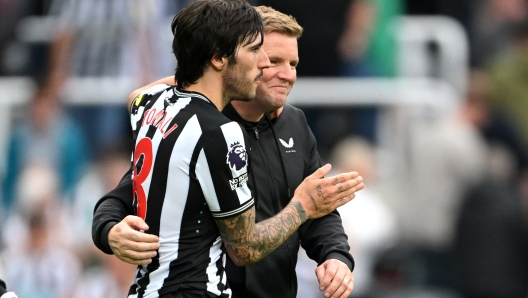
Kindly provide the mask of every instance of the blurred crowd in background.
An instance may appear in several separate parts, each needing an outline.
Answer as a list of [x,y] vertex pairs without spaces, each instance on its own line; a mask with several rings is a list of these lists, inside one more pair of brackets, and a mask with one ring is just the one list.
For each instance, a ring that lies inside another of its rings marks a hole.
[[[296,18],[305,31],[299,41],[300,64],[297,69],[298,77],[337,77],[398,79],[420,59],[401,60],[398,27],[404,17],[448,18],[463,30],[468,54],[467,64],[445,70],[440,58],[446,51],[442,43],[434,40],[426,43],[426,60],[431,66],[422,76],[448,82],[457,90],[458,104],[440,117],[427,117],[427,111],[419,110],[428,120],[404,134],[404,154],[396,155],[385,147],[378,127],[385,109],[377,103],[326,107],[301,106],[316,137],[323,162],[332,162],[335,172],[357,170],[364,178],[366,187],[353,201],[339,209],[356,263],[353,297],[493,297],[528,298],[528,0],[253,0],[253,5],[267,5]],[[99,198],[114,187],[129,168],[132,144],[125,97],[114,99],[99,91],[120,79],[131,81],[129,91],[162,77],[173,74],[177,63],[171,51],[170,20],[187,1],[183,0],[0,0],[0,79],[24,77],[32,80],[31,99],[21,104],[12,104],[1,89],[3,107],[10,118],[1,158],[0,235],[0,277],[22,298],[125,297],[134,274],[134,267],[98,251],[91,241],[92,209]],[[298,266],[299,298],[322,297],[314,273],[316,264],[301,253]],[[93,87],[65,91],[73,79],[95,80]],[[387,171],[387,156],[405,164],[401,171]],[[84,102],[75,104],[67,97],[73,93],[83,94]],[[402,113],[399,120],[405,122],[410,114]]]

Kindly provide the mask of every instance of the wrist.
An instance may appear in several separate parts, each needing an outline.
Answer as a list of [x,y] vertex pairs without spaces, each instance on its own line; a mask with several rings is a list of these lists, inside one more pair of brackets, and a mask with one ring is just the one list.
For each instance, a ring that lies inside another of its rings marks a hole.
[[113,222],[108,222],[104,227],[101,232],[100,239],[101,249],[104,253],[109,254],[113,254],[113,252],[109,243],[109,240],[108,235],[112,227],[113,227],[118,223],[111,221]]
[[329,254],[328,254],[326,258],[326,260],[334,259],[343,263],[349,268],[351,272],[353,272],[355,265],[355,263],[353,259],[352,256],[350,256],[352,259],[350,259],[338,252],[333,252]]
[[306,212],[304,207],[300,201],[296,200],[293,200],[289,203],[296,212],[297,213],[301,223],[302,225],[308,218],[308,216]]

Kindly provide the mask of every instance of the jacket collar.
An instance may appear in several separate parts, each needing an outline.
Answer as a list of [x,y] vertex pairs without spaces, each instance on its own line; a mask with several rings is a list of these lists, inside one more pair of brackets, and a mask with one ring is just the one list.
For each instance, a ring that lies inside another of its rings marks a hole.
[[229,103],[223,110],[222,113],[227,117],[232,120],[237,122],[244,126],[244,128],[253,130],[256,127],[260,130],[268,128],[270,126],[270,122],[265,118],[269,118],[269,113],[265,113],[263,117],[257,122],[252,122],[244,120],[238,113],[233,106]]

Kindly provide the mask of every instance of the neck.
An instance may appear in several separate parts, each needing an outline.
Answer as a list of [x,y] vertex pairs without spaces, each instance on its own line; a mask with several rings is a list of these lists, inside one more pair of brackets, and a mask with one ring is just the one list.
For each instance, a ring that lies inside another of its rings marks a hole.
[[229,102],[229,100],[223,96],[223,87],[220,73],[214,71],[209,68],[205,71],[203,76],[196,83],[184,88],[184,90],[198,92],[204,95],[216,106],[219,111],[222,111]]
[[243,119],[250,122],[257,122],[263,117],[265,112],[258,108],[255,104],[255,100],[251,100],[253,101],[232,101],[231,103],[233,107],[241,117]]

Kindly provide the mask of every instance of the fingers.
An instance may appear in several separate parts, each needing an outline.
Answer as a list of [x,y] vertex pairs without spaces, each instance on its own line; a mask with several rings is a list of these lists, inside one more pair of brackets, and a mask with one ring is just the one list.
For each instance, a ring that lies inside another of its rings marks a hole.
[[151,263],[152,262],[152,258],[156,256],[156,251],[155,251],[140,253],[133,251],[124,251],[123,254],[115,254],[119,259],[127,263],[135,265],[146,265]]
[[[155,241],[142,241],[141,239],[144,235],[140,235],[136,237],[131,237],[122,240],[124,245],[124,249],[140,253],[143,252],[149,252],[153,251],[155,256],[155,252],[160,246],[159,242]],[[131,238],[136,238],[141,240],[135,240]],[[144,234],[136,231],[135,232],[139,234]],[[153,235],[149,235],[147,236],[151,236]]]
[[353,287],[353,277],[351,272],[346,264],[340,261],[336,260],[327,260],[320,266],[316,270],[317,277],[319,281],[320,285],[320,290],[324,292],[324,297],[348,297],[352,291]]
[[[338,182],[335,186],[336,191],[339,192],[345,191],[357,186],[363,182],[363,177],[356,174],[356,175],[349,176],[350,178],[343,181],[340,180],[342,179],[338,179],[342,182]],[[335,179],[332,181],[335,182]]]
[[[344,278],[342,283],[339,288],[333,296],[333,297],[340,298],[345,298],[349,297],[353,290],[354,280],[353,276],[351,275],[350,274],[350,278]],[[340,294],[337,293],[341,291],[342,289],[342,293]]]
[[326,187],[320,189],[325,199],[325,203],[332,209],[334,209],[345,204],[354,198],[356,192],[364,188],[364,185],[362,176],[357,176],[357,173],[352,172],[356,174],[348,175],[350,177],[356,176],[356,178],[351,179],[335,184],[335,177],[326,178],[324,179],[331,179],[326,181],[326,182],[331,184],[329,185],[325,183]]
[[[346,182],[336,184],[335,186],[334,193],[337,195],[341,198],[345,196],[345,195],[348,196],[351,192],[354,193],[364,188],[363,178],[362,176],[358,176],[357,178],[345,181]],[[340,196],[338,195],[343,195],[344,196]]]
[[328,179],[332,179],[333,185],[337,185],[336,184],[345,182],[349,180],[357,178],[359,176],[358,172],[350,172],[346,173],[342,173],[338,175],[336,175],[332,177],[328,177]]
[[351,193],[351,194],[344,196],[341,198],[336,200],[332,206],[331,209],[335,210],[336,209],[346,204],[351,201],[355,198],[355,193]]
[[[115,256],[121,260],[131,264],[137,265],[141,265],[148,264],[152,262],[152,258],[157,255],[157,250],[160,246],[158,242],[151,242],[149,243],[132,241],[128,239],[121,239],[117,242],[110,242],[110,246]],[[139,232],[135,231],[133,232],[143,234]]]
[[126,217],[123,220],[126,224],[132,228],[134,228],[141,231],[146,231],[150,228],[148,226],[143,219],[137,216],[132,216],[130,215]]
[[108,234],[108,241],[111,249],[116,257],[123,261],[131,264],[140,265],[149,264],[156,255],[160,246],[158,236],[138,231],[137,229],[144,230],[148,230],[148,226],[141,218],[134,216],[127,216],[125,219],[111,228]]

